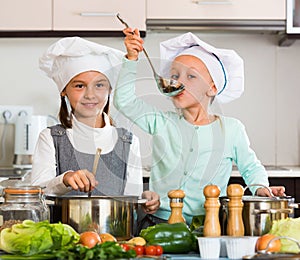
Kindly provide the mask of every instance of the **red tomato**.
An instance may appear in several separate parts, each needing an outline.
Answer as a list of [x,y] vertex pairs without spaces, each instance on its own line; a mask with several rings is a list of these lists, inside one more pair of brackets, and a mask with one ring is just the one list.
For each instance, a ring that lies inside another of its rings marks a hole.
[[130,245],[129,245],[125,243],[124,244],[120,244],[120,245],[123,249],[123,250],[127,252],[127,251],[131,249]]
[[156,254],[156,246],[152,245],[148,246],[147,247],[146,245],[145,250],[146,255],[155,256]]
[[144,246],[137,245],[132,249],[134,249],[137,255],[144,255]]
[[163,250],[162,246],[158,245],[156,247],[156,255],[159,256],[163,254]]
[[98,233],[97,233],[93,231],[86,231],[80,234],[80,238],[79,243],[90,248],[94,247],[96,244],[100,244],[101,243],[101,239]]

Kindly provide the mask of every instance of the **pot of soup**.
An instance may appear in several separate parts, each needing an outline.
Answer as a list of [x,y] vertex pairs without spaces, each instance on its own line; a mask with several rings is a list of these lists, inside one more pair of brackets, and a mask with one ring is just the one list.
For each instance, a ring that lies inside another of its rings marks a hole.
[[65,195],[61,196],[47,196],[47,200],[53,202],[51,206],[51,222],[60,222],[71,225],[79,234],[85,231],[95,231],[98,233],[109,233],[116,237],[119,240],[126,240],[132,237],[134,233],[134,227],[136,227],[137,213],[137,207],[138,203],[144,203],[144,200],[138,200],[138,196],[101,196],[93,195],[89,196],[85,195]]

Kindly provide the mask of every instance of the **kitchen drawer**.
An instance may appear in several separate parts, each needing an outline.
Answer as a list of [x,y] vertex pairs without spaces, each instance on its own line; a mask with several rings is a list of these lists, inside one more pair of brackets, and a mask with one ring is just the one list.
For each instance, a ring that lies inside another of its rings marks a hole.
[[87,31],[91,30],[96,31],[119,31],[124,29],[124,25],[119,22],[116,17],[117,12],[131,27],[138,28],[142,31],[146,31],[146,5],[145,0],[127,0],[126,2],[122,0],[66,0],[53,0],[53,30],[74,30]]
[[52,0],[0,0],[0,31],[12,31],[33,30],[52,30]]
[[245,19],[258,20],[285,20],[286,16],[286,4],[285,0],[162,0],[147,0],[147,19],[220,19],[234,19],[241,20]]

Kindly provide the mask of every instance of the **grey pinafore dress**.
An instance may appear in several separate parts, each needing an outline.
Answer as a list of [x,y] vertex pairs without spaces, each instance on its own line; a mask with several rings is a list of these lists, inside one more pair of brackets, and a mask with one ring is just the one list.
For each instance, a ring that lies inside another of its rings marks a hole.
[[[99,195],[112,196],[123,195],[127,179],[127,165],[129,152],[132,141],[132,133],[123,128],[117,128],[118,139],[114,148],[110,153],[101,155],[98,165],[96,177],[99,184],[94,191],[93,189],[92,195]],[[88,154],[77,151],[71,143],[66,133],[66,129],[59,125],[50,127],[56,152],[56,166],[57,176],[67,171],[74,171],[82,169],[86,169],[92,172],[93,163],[95,154]],[[79,191],[70,191],[67,195],[83,194],[87,194]]]

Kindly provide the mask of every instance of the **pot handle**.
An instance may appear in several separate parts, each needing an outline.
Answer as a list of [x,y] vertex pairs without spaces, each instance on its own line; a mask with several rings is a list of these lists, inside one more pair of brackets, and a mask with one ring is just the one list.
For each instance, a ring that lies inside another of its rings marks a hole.
[[296,209],[300,208],[300,204],[298,203],[290,203],[288,206],[294,209],[294,208],[298,208]]
[[252,212],[253,215],[260,214],[274,214],[278,213],[285,214],[289,214],[293,213],[293,209],[285,208],[287,209],[266,209],[264,210],[254,209]]

